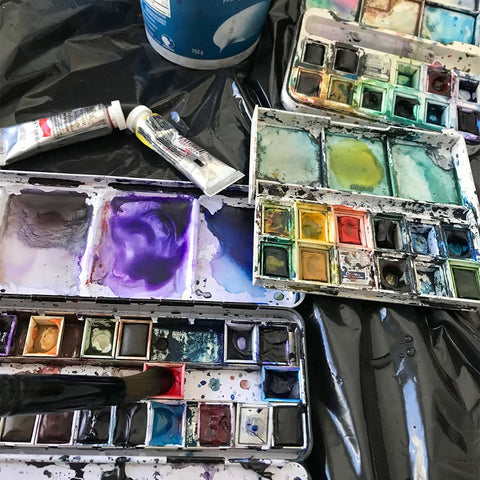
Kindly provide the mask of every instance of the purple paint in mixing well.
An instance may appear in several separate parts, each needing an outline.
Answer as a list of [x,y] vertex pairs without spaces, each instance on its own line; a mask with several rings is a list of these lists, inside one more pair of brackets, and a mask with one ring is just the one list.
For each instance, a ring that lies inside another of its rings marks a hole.
[[191,287],[198,216],[198,204],[195,198],[184,195],[133,196],[116,197],[105,207],[102,236],[94,257],[91,281],[109,288],[115,296],[138,298],[178,298]]

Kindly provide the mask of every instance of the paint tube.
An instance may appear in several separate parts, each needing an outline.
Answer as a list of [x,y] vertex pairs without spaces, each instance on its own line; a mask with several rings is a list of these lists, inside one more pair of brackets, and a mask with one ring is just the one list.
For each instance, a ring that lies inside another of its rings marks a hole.
[[159,115],[154,113],[147,107],[142,105],[135,108],[127,117],[127,126],[143,143],[163,157],[200,188],[209,196],[215,195],[244,176],[242,173],[229,166],[183,136],[168,122]]
[[48,150],[112,133],[113,127],[122,130],[126,128],[125,118],[119,101],[113,101],[108,107],[102,104],[87,107],[79,108],[54,115],[53,116],[0,129],[0,167],[32,155],[38,152]]

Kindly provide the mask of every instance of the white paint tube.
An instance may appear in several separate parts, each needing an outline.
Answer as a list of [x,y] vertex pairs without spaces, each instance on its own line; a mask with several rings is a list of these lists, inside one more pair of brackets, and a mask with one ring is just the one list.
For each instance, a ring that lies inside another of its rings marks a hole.
[[120,103],[117,99],[111,103],[108,107],[102,104],[75,109],[44,118],[0,129],[0,167],[32,155],[40,151],[44,151],[109,134],[111,133],[114,127],[122,130],[126,128],[125,118]]
[[229,166],[200,147],[184,137],[168,122],[158,114],[154,114],[147,106],[139,105],[127,116],[127,126],[143,143],[166,159],[171,164],[192,181],[209,196],[215,195],[244,176],[241,172]]

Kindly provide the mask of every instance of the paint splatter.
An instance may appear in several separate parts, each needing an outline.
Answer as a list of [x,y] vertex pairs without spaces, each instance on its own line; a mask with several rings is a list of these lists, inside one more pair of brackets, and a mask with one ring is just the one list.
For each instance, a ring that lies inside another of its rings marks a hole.
[[245,390],[249,390],[250,388],[250,382],[247,380],[241,380],[240,383],[240,387]]
[[216,378],[211,378],[209,382],[209,386],[212,391],[219,391],[221,386],[220,380]]

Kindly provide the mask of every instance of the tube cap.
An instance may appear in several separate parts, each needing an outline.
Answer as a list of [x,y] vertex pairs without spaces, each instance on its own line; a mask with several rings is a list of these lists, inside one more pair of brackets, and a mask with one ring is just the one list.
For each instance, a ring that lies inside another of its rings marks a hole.
[[126,121],[128,129],[134,133],[135,133],[137,126],[138,121],[143,117],[151,115],[152,111],[147,107],[143,105],[139,105],[132,110],[128,116]]
[[114,127],[118,128],[119,130],[123,130],[127,128],[127,126],[122,108],[120,102],[117,100],[111,102],[110,106],[107,107],[108,113]]

